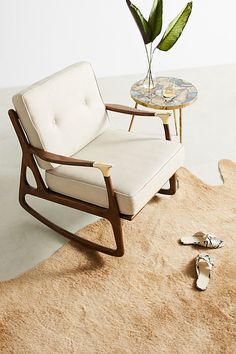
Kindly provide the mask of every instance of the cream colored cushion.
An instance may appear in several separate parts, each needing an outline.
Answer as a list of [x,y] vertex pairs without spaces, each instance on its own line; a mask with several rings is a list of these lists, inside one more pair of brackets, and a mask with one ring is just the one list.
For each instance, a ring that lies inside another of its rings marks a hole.
[[[71,66],[29,87],[13,97],[13,103],[30,142],[34,146],[45,150],[63,155],[70,156],[78,151],[104,131],[109,126],[108,118],[103,101],[102,101],[94,74],[90,64],[83,62]],[[47,169],[53,167],[49,163],[38,160],[41,167]]]
[[[133,215],[137,213],[167,181],[183,163],[184,155],[184,151],[182,145],[178,143],[163,140],[145,135],[123,131],[109,129],[94,140],[73,156],[76,158],[100,161],[115,164],[111,171],[111,175],[114,188],[117,194],[117,199],[121,214]],[[51,190],[97,205],[104,207],[108,207],[108,202],[106,190],[103,177],[100,171],[94,168],[71,166],[60,166],[46,171],[46,182]]]

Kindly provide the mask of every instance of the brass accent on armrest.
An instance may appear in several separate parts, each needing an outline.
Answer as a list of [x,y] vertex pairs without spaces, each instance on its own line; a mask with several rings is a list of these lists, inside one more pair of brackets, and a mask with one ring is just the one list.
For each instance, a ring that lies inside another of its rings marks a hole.
[[120,113],[132,115],[139,116],[150,116],[154,117],[155,116],[155,112],[145,111],[130,107],[122,105],[116,104],[106,104],[106,109],[112,111]]
[[93,165],[93,167],[98,168],[102,173],[104,177],[109,177],[110,175],[110,169],[114,166],[110,164],[101,163],[97,162],[94,162]]
[[93,161],[84,160],[76,159],[72,157],[69,157],[49,152],[39,148],[36,148],[30,145],[30,151],[35,155],[41,159],[45,161],[58,164],[75,166],[92,167],[98,168],[102,173],[104,177],[109,177],[110,175],[110,171],[109,171],[112,166],[111,164],[102,163],[98,163]]
[[65,165],[80,166],[89,167],[93,167],[93,165],[94,161],[83,160],[72,158],[74,157],[69,157],[49,152],[39,148],[36,148],[32,146],[30,146],[30,151],[35,155],[41,159],[48,162],[60,164]]
[[169,118],[171,115],[171,113],[161,113],[155,112],[155,116],[160,118],[161,119],[163,124],[168,124],[169,120]]

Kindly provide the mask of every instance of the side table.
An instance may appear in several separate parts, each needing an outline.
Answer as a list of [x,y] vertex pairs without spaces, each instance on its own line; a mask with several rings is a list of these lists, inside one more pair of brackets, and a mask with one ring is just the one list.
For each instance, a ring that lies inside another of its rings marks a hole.
[[[157,77],[155,80],[155,88],[144,88],[142,84],[143,84],[143,79],[133,84],[131,88],[131,96],[135,103],[135,109],[140,105],[150,108],[160,110],[169,110],[173,111],[176,133],[178,134],[176,110],[179,110],[179,139],[182,144],[182,109],[187,106],[191,105],[197,98],[198,93],[196,87],[190,83],[181,79],[172,77]],[[131,130],[135,116],[132,116],[129,128],[129,132]],[[169,119],[167,114],[165,119]]]

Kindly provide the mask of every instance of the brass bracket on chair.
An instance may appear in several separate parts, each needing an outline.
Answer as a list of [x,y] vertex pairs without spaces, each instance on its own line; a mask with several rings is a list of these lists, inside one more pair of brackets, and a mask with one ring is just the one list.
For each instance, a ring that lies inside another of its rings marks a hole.
[[169,124],[169,118],[171,115],[171,113],[169,112],[163,113],[155,112],[155,116],[161,119],[162,120],[163,128],[164,126],[165,136],[166,140],[171,140],[171,136],[170,134],[169,127],[168,122]]
[[155,112],[155,116],[160,118],[161,119],[163,124],[168,124],[169,120],[169,118],[171,115],[171,113],[167,112],[168,113],[163,113]]
[[102,173],[104,177],[109,177],[110,175],[110,169],[114,166],[111,164],[109,164],[97,162],[98,163],[94,162],[93,165],[93,167],[98,168]]

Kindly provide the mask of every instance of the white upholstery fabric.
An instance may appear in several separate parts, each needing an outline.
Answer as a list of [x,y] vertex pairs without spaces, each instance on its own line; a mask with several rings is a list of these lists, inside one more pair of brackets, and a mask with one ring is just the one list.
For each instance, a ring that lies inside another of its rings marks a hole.
[[[104,131],[109,125],[104,103],[103,104],[94,74],[90,64],[83,62],[71,66],[29,87],[25,90],[13,97],[13,102],[22,124],[32,145],[45,150],[63,155],[70,156],[78,151]],[[52,165],[46,162],[38,160],[41,167],[45,169],[53,167]]]
[[[76,158],[85,159],[100,162],[111,163],[115,165],[111,170],[111,175],[114,188],[117,194],[117,199],[121,213],[129,215],[136,214],[167,181],[183,163],[184,155],[184,150],[181,144],[169,141],[161,140],[155,137],[123,131],[109,129],[94,140],[73,156]],[[51,190],[97,205],[104,207],[108,207],[108,202],[106,190],[103,177],[100,171],[94,168],[71,166],[59,166],[59,167],[46,171],[46,182]]]

